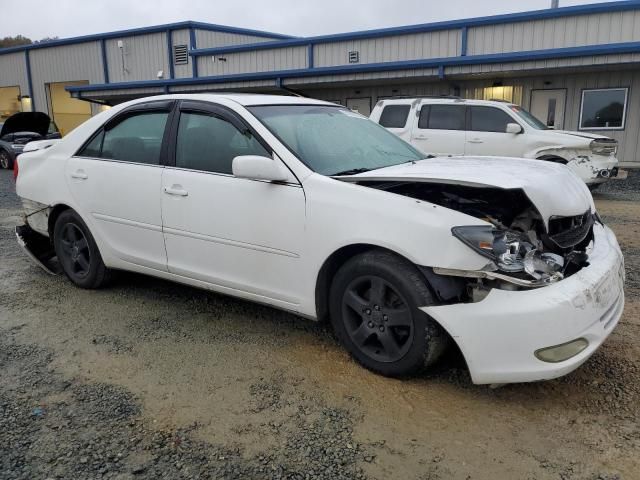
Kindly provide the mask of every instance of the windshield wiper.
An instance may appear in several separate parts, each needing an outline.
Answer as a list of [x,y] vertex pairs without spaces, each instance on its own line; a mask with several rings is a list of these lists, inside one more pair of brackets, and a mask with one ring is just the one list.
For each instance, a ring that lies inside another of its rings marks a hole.
[[364,173],[369,171],[372,169],[366,168],[354,168],[347,170],[338,172],[331,175],[332,176],[355,175],[355,174]]

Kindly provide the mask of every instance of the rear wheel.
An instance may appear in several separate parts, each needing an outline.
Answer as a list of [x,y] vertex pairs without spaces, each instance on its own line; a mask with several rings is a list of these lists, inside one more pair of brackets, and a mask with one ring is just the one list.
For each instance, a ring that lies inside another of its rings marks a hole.
[[346,263],[337,273],[332,284],[330,295],[331,320],[338,339],[357,361],[370,370],[388,376],[405,376],[433,363],[442,353],[447,342],[446,335],[436,322],[418,308],[433,304],[433,299],[425,280],[416,267],[409,262],[391,253],[382,251],[372,251],[357,256]]
[[12,169],[13,167],[13,163],[12,159],[10,155],[6,150],[0,149],[0,167],[3,169]]
[[71,210],[64,210],[56,220],[53,234],[54,246],[59,262],[68,278],[79,287],[90,289],[98,288],[107,282],[109,273],[103,262],[96,244],[88,228],[77,213]]

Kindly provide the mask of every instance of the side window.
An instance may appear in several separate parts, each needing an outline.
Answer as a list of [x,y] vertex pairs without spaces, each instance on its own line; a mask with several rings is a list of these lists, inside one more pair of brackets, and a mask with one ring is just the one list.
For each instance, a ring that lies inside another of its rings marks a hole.
[[405,128],[411,107],[410,105],[389,105],[384,108],[380,117],[379,124],[384,127],[389,128]]
[[244,134],[229,122],[218,117],[205,114],[193,113],[181,113],[176,146],[176,167],[217,173],[232,174],[232,161],[237,156],[247,155],[272,156],[251,134]]
[[[465,130],[465,106],[460,105],[430,104],[428,111],[428,121],[426,123],[421,115],[419,128],[424,128],[442,130]],[[421,126],[420,124],[424,125],[428,126]]]
[[129,116],[112,128],[105,131],[102,145],[101,158],[156,165],[160,164],[160,154],[165,127],[168,116],[168,112],[149,112]]
[[517,123],[513,118],[503,111],[497,108],[481,106],[477,106],[475,107],[470,107],[470,130],[472,131],[505,133],[506,131],[507,124],[512,123]]

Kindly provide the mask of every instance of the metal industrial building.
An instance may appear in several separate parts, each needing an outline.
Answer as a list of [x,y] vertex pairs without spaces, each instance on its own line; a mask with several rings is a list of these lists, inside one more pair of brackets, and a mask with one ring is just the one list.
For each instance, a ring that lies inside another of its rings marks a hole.
[[411,95],[457,95],[468,98],[502,99],[518,103],[557,129],[597,131],[620,141],[618,156],[624,166],[640,165],[637,153],[640,140],[640,1],[628,0],[470,19],[303,38],[191,21],[61,40],[0,50],[0,115],[5,116],[15,111],[32,109],[49,112],[64,133],[105,107],[136,97],[170,92],[223,91],[283,92],[290,91],[343,104],[366,115],[380,98]]

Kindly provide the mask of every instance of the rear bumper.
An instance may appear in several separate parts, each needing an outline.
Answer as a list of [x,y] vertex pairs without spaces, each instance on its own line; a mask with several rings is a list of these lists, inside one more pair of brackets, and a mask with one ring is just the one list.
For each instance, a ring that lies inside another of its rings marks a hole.
[[[624,269],[623,258],[614,234],[606,227],[597,224],[594,228],[595,242],[589,257],[590,265],[561,282],[534,290],[514,291],[493,289],[482,302],[420,308],[441,324],[456,341],[466,359],[473,380],[476,384],[527,382],[551,379],[567,374],[577,368],[591,356],[614,329],[622,315],[624,304]],[[534,351],[566,343],[580,338],[588,340],[588,346],[575,356],[559,363],[550,363],[537,359]]]
[[15,232],[17,241],[19,245],[30,259],[43,270],[52,275],[57,275],[60,271],[59,265],[51,260],[55,257],[55,253],[48,238],[36,232],[28,225],[16,226]]

